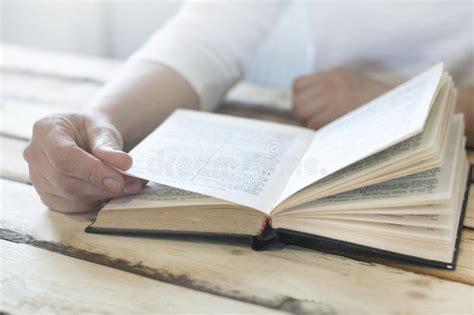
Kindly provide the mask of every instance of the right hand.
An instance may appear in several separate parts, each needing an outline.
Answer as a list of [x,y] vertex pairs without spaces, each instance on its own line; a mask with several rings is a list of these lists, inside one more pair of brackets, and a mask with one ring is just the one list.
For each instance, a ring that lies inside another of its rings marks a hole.
[[126,170],[132,166],[132,158],[126,153],[122,151],[123,141],[119,131],[101,114],[95,112],[69,113],[50,115],[34,123],[32,140],[24,151],[24,157],[29,165],[30,179],[45,205],[55,211],[72,213],[89,211],[95,209],[111,198],[138,193],[144,185],[144,181],[121,174],[112,167],[122,170]]

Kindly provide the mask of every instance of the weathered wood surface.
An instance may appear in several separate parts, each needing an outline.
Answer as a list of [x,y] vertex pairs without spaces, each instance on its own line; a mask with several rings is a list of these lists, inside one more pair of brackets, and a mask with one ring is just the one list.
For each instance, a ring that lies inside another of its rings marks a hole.
[[3,178],[21,182],[24,183],[29,183],[28,166],[26,162],[23,158],[22,153],[28,142],[22,140],[6,137],[0,135],[0,177]]
[[[474,251],[473,230],[465,229],[461,243],[461,250],[459,256],[458,266],[455,271],[445,271],[432,268],[423,267],[419,267],[412,264],[395,264],[390,261],[383,261],[384,264],[393,265],[406,270],[410,270],[425,274],[434,275],[440,278],[474,284]],[[24,141],[0,136],[0,143],[3,154],[2,153],[0,168],[0,177],[26,183],[29,183],[27,163],[22,158],[22,152],[27,143]],[[474,185],[470,190],[470,195],[464,222],[464,226],[474,228]],[[358,257],[358,259],[364,259],[364,257]]]
[[1,44],[0,71],[4,73],[12,72],[17,73],[22,73],[41,76],[47,76],[57,78],[62,78],[66,80],[89,82],[98,84],[102,84],[117,74],[120,69],[122,62],[106,59],[83,56],[77,56],[69,54],[26,48],[20,46]]
[[385,259],[375,259],[367,257],[357,257],[358,259],[369,262],[375,262],[422,274],[429,275],[444,279],[465,283],[470,285],[474,285],[474,231],[470,228],[464,228],[462,232],[458,258],[458,259],[455,271],[435,268],[429,268],[408,263],[403,263]]
[[[83,230],[93,219],[94,214],[69,216],[48,211],[41,203],[31,186],[2,180],[1,199],[1,238],[13,240],[96,263],[204,292],[262,305],[268,308],[297,312],[404,313],[473,313],[473,286],[439,279],[443,278],[465,283],[474,283],[472,231],[464,229],[458,268],[455,272],[399,264],[394,268],[372,263],[366,263],[346,258],[293,247],[261,253],[252,252],[246,244],[235,244],[173,239],[132,238],[86,234]],[[18,139],[0,138],[2,148],[8,148],[7,157],[2,157],[1,177],[23,181],[28,181],[26,164],[21,160],[21,151],[29,138],[32,124],[36,119],[53,112],[78,109],[85,105],[101,85],[119,71],[120,63],[93,58],[85,58],[8,46],[1,49],[0,74],[6,85],[2,92],[0,133]],[[283,111],[275,112],[262,107],[255,109],[243,108],[232,103],[219,107],[220,113],[292,123],[291,114]],[[401,269],[434,275],[435,277],[412,273]],[[239,102],[238,96],[232,100]]]
[[115,269],[109,268],[82,260],[62,255],[27,245],[4,241],[0,241],[2,259],[0,261],[1,270],[0,277],[2,285],[2,292],[0,296],[0,311],[15,314],[141,314],[164,313],[216,313],[220,314],[229,312],[262,314],[267,313],[277,313],[274,310],[164,283]]
[[1,180],[3,205],[1,223],[1,238],[27,244],[170,283],[201,291],[260,305],[274,309],[299,312],[358,313],[473,313],[472,296],[474,292],[472,286],[376,264],[367,263],[295,247],[289,247],[263,252],[255,252],[249,249],[248,244],[235,244],[173,239],[108,236],[84,233],[84,228],[93,220],[94,214],[76,215],[65,215],[46,210],[31,186],[9,181]]
[[31,138],[33,124],[37,120],[46,116],[47,115],[68,110],[66,109],[62,109],[55,106],[51,106],[39,103],[35,103],[12,100],[1,100],[0,107],[0,114],[2,118],[0,125],[0,135],[26,140]]
[[77,109],[83,108],[92,98],[98,91],[102,85],[94,82],[88,82],[67,80],[63,78],[52,77],[37,75],[33,75],[26,73],[2,72],[1,76],[2,82],[2,87],[0,97],[4,100],[12,100],[33,103],[52,105],[60,108]]

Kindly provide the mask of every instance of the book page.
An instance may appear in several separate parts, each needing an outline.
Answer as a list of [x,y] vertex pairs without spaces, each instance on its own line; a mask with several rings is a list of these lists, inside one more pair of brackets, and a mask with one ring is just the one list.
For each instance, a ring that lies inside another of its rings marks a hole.
[[153,182],[149,182],[139,194],[112,199],[104,207],[104,209],[133,209],[156,208],[173,207],[218,205],[231,204],[230,202],[188,191],[168,186]]
[[170,186],[236,203],[269,213],[312,139],[314,131],[304,128],[202,112],[183,110],[177,110],[158,128],[130,152],[134,162],[127,174]]
[[338,220],[368,222],[399,225],[426,227],[440,229],[451,229],[451,216],[447,214],[411,214],[407,215],[393,214],[339,214],[335,215],[325,214],[314,216],[316,218]]
[[365,158],[315,182],[296,193],[282,203],[277,212],[303,203],[312,201],[346,191],[374,184],[427,170],[441,165],[442,156],[447,149],[448,138],[452,132],[459,133],[461,139],[463,131],[462,119],[454,119],[454,123],[459,120],[462,124],[452,123],[454,109],[455,93],[452,89],[452,81],[448,80],[441,89],[422,132],[389,148]]
[[429,204],[433,204],[446,203],[452,195],[455,179],[461,175],[459,165],[462,165],[464,156],[464,146],[465,140],[463,136],[464,127],[462,114],[456,114],[453,120],[449,137],[448,146],[441,167],[436,168],[387,181],[377,184],[366,186],[330,196],[303,204],[286,210],[284,212],[315,211],[361,209],[366,209],[386,207],[419,205],[420,203]]
[[315,134],[309,147],[277,202],[279,203],[298,191],[319,180],[341,169],[413,136],[422,131],[429,113],[443,73],[443,65],[439,64],[394,89],[318,130]]

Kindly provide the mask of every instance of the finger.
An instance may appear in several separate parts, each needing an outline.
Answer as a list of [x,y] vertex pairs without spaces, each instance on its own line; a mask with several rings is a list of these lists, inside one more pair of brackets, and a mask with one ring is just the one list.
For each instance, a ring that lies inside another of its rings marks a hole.
[[292,89],[293,93],[297,93],[307,88],[310,84],[311,80],[310,80],[313,75],[308,75],[310,76],[303,76],[296,78],[293,82]]
[[304,91],[298,95],[294,95],[292,102],[293,102],[293,109],[298,119],[301,113],[306,111],[305,109],[309,107],[314,108],[312,109],[317,110],[318,106],[323,102],[321,101],[327,97],[324,92],[318,89],[310,90]]
[[50,188],[54,186],[52,186],[48,179],[43,176],[34,170],[30,169],[30,177],[31,181],[34,185],[34,187],[41,199],[43,203],[51,209],[60,212],[84,212],[92,210],[98,206],[103,202],[101,201],[91,200],[87,198],[76,199],[66,198],[58,194]]
[[318,129],[322,127],[333,120],[331,113],[329,111],[325,111],[320,113],[319,113],[310,118],[306,123],[307,127],[314,129]]
[[108,191],[102,188],[77,178],[73,177],[67,175],[57,174],[58,178],[55,180],[56,184],[60,184],[60,195],[67,198],[70,197],[79,198],[83,197],[98,200],[103,200],[115,197],[121,196],[123,192],[116,192],[116,193]]
[[293,106],[303,105],[309,103],[316,98],[318,98],[322,96],[327,92],[321,84],[314,84],[296,93],[293,93],[292,96]]
[[126,170],[130,168],[132,164],[132,159],[130,155],[122,151],[121,137],[117,130],[110,127],[89,127],[87,133],[92,154],[106,163],[121,170]]
[[320,96],[309,101],[306,104],[295,107],[294,112],[296,118],[305,123],[314,116],[329,110],[328,102],[325,96]]
[[124,195],[133,195],[139,193],[143,188],[146,185],[147,181],[138,178],[127,176],[125,176],[125,187],[123,191]]
[[101,201],[96,201],[80,200],[72,201],[69,199],[56,195],[44,192],[43,191],[40,195],[43,202],[46,205],[52,210],[63,213],[82,213],[91,211],[97,209],[102,206],[103,202]]
[[80,195],[91,196],[95,196],[104,199],[125,195],[136,194],[143,188],[146,183],[144,180],[137,178],[128,176],[124,176],[124,188],[123,193],[112,193],[103,189],[103,188],[93,185],[80,179],[59,173],[53,168],[43,151],[37,151],[41,154],[37,154],[34,163],[35,168],[30,166],[30,174],[36,174],[42,178],[40,185],[43,187],[51,187],[50,193],[61,191],[61,195],[65,197],[73,195],[82,196]]
[[319,73],[317,74],[313,74],[299,77],[293,81],[293,85],[292,89],[294,93],[297,93],[306,89],[314,85],[318,85],[319,81],[322,79],[323,75]]
[[79,147],[71,140],[63,137],[55,140],[56,142],[47,144],[51,147],[44,149],[47,157],[54,169],[61,174],[68,175],[82,180],[98,187],[100,187],[111,193],[118,193],[122,192],[124,185],[124,179],[122,175],[113,168]]

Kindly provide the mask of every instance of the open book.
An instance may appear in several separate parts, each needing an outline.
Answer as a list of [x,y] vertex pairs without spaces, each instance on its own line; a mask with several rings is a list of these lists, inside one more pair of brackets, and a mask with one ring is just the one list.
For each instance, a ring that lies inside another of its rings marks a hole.
[[151,181],[139,195],[112,200],[100,210],[95,221],[86,231],[99,233],[208,234],[213,235],[250,236],[256,248],[277,238],[283,242],[318,248],[322,245],[382,253],[442,267],[454,268],[469,167],[464,149],[464,124],[462,115],[454,115],[456,92],[451,78],[440,63],[420,75],[316,131],[300,127],[187,110],[177,110],[160,126],[131,151],[134,165],[125,173]]

